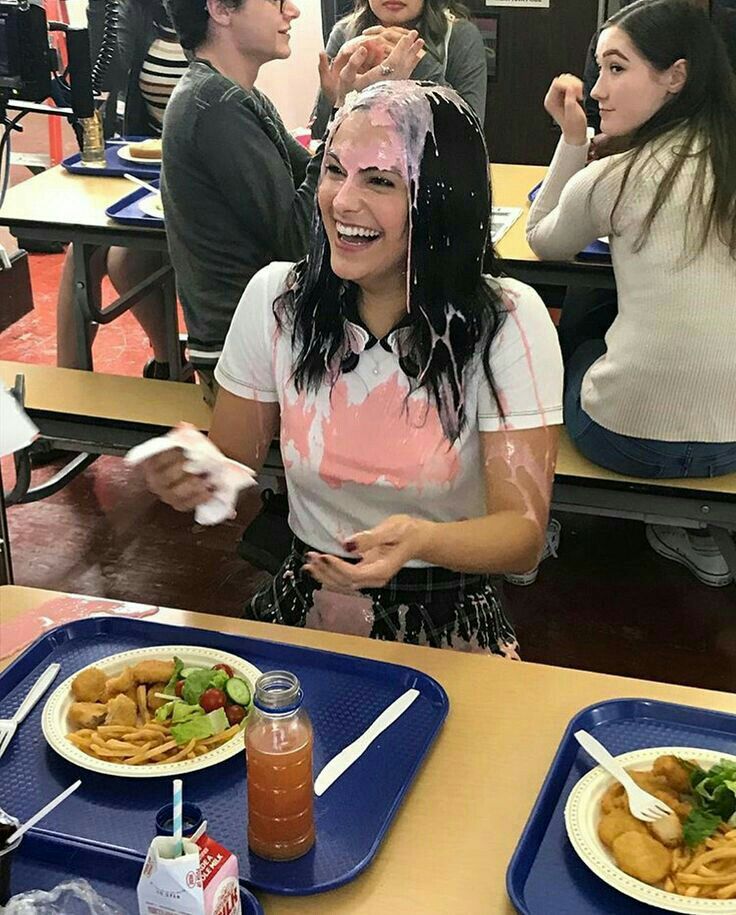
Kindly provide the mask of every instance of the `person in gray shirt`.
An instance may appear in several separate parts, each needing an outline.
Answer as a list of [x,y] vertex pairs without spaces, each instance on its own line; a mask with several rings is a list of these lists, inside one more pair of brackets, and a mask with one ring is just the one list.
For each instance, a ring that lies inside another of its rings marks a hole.
[[[183,47],[194,56],[170,99],[164,119],[162,193],[170,253],[189,336],[188,356],[214,400],[213,372],[238,301],[252,276],[271,261],[300,259],[306,252],[322,155],[321,150],[313,157],[290,136],[273,104],[254,86],[261,64],[290,56],[290,28],[300,10],[289,0],[168,0],[169,11]],[[346,53],[330,65],[325,56],[319,65],[322,88],[332,107],[349,91],[386,78],[404,78],[415,65],[424,43],[412,32],[381,65],[366,70],[366,49]]]
[[[487,82],[486,53],[480,31],[468,17],[467,9],[456,0],[355,0],[354,12],[335,23],[326,45],[327,56],[332,60],[343,49],[356,47],[365,42],[377,61],[387,54],[408,28],[415,28],[425,41],[425,52],[410,76],[413,80],[434,82],[455,89],[473,109],[483,126],[485,117]],[[321,91],[312,114],[312,137],[318,138],[322,136],[331,112],[329,101]]]

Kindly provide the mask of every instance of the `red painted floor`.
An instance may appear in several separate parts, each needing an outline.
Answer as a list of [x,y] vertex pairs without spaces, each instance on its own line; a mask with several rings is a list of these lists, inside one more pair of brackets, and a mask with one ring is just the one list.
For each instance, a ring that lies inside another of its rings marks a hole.
[[[660,558],[648,548],[641,523],[580,516],[560,516],[564,526],[559,559],[545,562],[535,585],[526,589],[506,587],[506,599],[526,660],[732,691],[736,682],[736,586],[718,590],[700,585],[687,570]],[[8,512],[17,584],[180,607],[237,616],[255,584],[254,570],[235,555],[235,547],[241,531],[256,507],[251,503],[240,520],[208,530],[194,525],[191,516],[174,513],[147,494],[139,477],[115,458],[105,456],[56,496],[35,504],[11,507]],[[31,362],[55,362],[55,310],[61,255],[32,255],[31,264],[35,311],[0,335],[0,358]],[[137,375],[149,354],[146,338],[131,316],[127,315],[99,331],[94,351],[97,371]],[[12,485],[12,461],[2,464],[7,489]]]

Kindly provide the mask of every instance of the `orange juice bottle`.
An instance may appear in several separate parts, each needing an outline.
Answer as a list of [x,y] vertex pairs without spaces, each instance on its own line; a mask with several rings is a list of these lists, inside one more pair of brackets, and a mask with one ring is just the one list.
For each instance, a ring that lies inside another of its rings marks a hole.
[[300,857],[311,849],[315,840],[312,757],[313,739],[311,722],[302,704],[302,693],[298,678],[288,671],[273,671],[261,675],[256,682],[253,708],[246,732],[247,781],[248,795],[248,844],[253,853],[271,860],[290,860]]

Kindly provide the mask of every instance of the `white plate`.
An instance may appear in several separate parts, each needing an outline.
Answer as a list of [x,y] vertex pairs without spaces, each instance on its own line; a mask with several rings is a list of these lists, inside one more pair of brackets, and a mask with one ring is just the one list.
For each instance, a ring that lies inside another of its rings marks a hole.
[[162,164],[162,158],[145,158],[133,156],[130,152],[128,144],[119,148],[117,152],[120,158],[141,165],[158,165]]
[[[639,881],[619,869],[610,853],[598,838],[597,829],[600,818],[600,802],[603,795],[615,780],[599,766],[585,775],[574,787],[567,801],[564,814],[567,833],[573,847],[584,863],[602,880],[629,897],[669,912],[691,915],[734,915],[736,908],[735,900],[715,900],[691,898],[667,892]],[[659,755],[672,755],[694,760],[707,769],[724,758],[736,762],[736,756],[711,750],[677,747],[664,747],[639,750],[617,756],[617,761],[626,767],[645,770],[649,769]]]
[[152,192],[138,200],[138,206],[143,213],[149,216],[160,220],[164,220],[164,214],[161,195],[157,192]]
[[[195,759],[176,762],[130,766],[98,759],[85,753],[65,737],[70,731],[67,721],[68,711],[73,701],[71,686],[73,680],[82,671],[78,671],[58,686],[46,702],[42,715],[42,731],[49,745],[65,759],[85,769],[99,773],[131,778],[146,778],[177,775],[210,767],[243,752],[244,743],[241,732],[210,752]],[[114,676],[126,667],[148,659],[172,659],[176,654],[186,666],[212,666],[219,663],[228,664],[237,675],[247,680],[253,693],[255,681],[262,672],[249,662],[231,654],[214,649],[184,645],[155,646],[123,652],[97,661],[92,664],[109,676]]]

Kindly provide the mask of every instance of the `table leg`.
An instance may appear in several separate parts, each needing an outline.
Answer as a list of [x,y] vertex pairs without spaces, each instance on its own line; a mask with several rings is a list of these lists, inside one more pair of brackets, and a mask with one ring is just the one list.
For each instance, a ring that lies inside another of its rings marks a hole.
[[177,302],[175,282],[173,271],[169,278],[162,283],[162,291],[165,311],[166,333],[167,359],[169,366],[170,380],[177,381],[182,380],[183,369],[179,341]]
[[5,501],[1,469],[0,470],[0,585],[7,585],[14,583],[13,573]]
[[92,323],[90,303],[90,296],[94,294],[91,288],[91,279],[90,260],[97,246],[78,242],[74,242],[73,247],[74,273],[74,330],[79,368],[87,370],[93,370],[91,329]]

